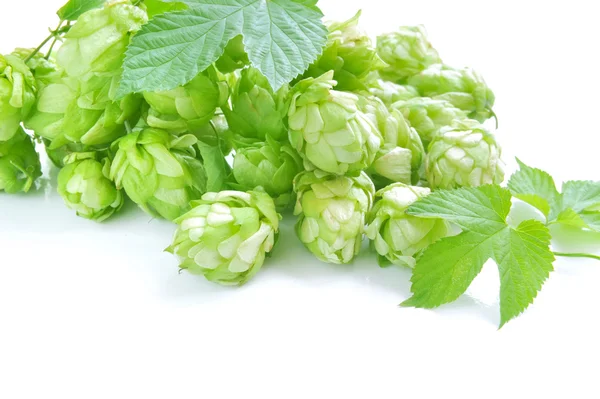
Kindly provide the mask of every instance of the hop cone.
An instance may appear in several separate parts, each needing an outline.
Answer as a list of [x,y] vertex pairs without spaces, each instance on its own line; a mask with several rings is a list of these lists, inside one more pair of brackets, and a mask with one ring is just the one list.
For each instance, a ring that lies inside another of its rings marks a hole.
[[409,125],[401,113],[396,110],[389,110],[377,97],[362,97],[361,102],[361,108],[377,127],[383,137],[383,144],[368,172],[377,187],[383,187],[394,182],[402,182],[408,184],[418,181],[418,175],[423,159],[424,149],[418,134]]
[[408,186],[401,183],[395,183],[381,190],[375,194],[377,198],[372,210],[368,214],[368,225],[366,229],[366,234],[371,241],[371,245],[379,255],[379,263],[383,266],[389,262],[402,266],[415,267],[415,257],[432,243],[448,235],[449,231],[448,223],[441,219],[426,219],[408,215],[404,212],[410,205],[429,194],[430,190],[426,188]]
[[178,134],[199,129],[205,125],[213,118],[218,107],[224,104],[227,100],[229,92],[227,84],[220,80],[215,69],[211,67],[205,71],[199,74],[191,81],[184,85],[171,90],[159,92],[144,92],[144,97],[150,108],[146,119],[149,126],[166,130],[174,134]]
[[288,115],[289,133],[290,142],[302,156],[307,170],[317,169],[337,175],[356,174],[371,165],[382,143],[380,132],[370,119],[358,108],[359,97],[353,94],[334,90],[333,71],[315,79],[309,78],[299,83],[294,87],[292,100]]
[[295,180],[295,190],[297,194],[297,200],[294,214],[299,216],[296,228],[297,234],[303,244],[318,258],[325,262],[340,264],[349,263],[359,252],[364,231],[365,217],[372,205],[375,192],[374,185],[364,172],[355,177],[327,175],[318,171],[301,173]]
[[284,121],[287,110],[285,102],[289,90],[286,85],[275,94],[271,88],[267,80],[257,69],[247,68],[242,71],[231,96],[232,110],[225,107],[223,109],[228,121],[229,127],[232,132],[246,138],[262,141],[268,136],[280,141],[285,140],[287,131]]
[[426,160],[427,178],[432,188],[450,189],[461,187],[475,187],[487,184],[500,184],[504,178],[503,164],[500,158],[501,151],[493,135],[486,130],[478,121],[468,120],[454,121],[452,125],[441,129],[430,145]]
[[442,127],[450,125],[455,120],[467,119],[467,113],[455,107],[450,102],[442,100],[437,100],[425,97],[421,97],[395,103],[391,106],[400,111],[412,126],[418,133],[425,145],[431,142],[438,130]]
[[114,182],[109,178],[110,170],[110,162],[107,157],[98,162],[96,153],[74,153],[67,156],[64,162],[65,166],[59,171],[57,189],[68,207],[76,211],[77,215],[92,220],[100,222],[108,218],[121,209],[124,202],[124,197],[121,191],[117,189]]
[[19,127],[10,140],[6,141],[0,141],[0,191],[4,191],[8,193],[27,192],[32,186],[35,180],[42,174],[40,161],[31,138]]
[[20,133],[20,124],[30,112],[35,102],[35,80],[32,73],[27,65],[16,55],[8,55],[4,56],[0,55],[0,141],[7,141]]
[[179,257],[181,269],[196,274],[201,274],[210,281],[225,285],[240,285],[245,283],[259,271],[263,264],[267,253],[271,251],[275,243],[278,232],[279,218],[272,199],[265,193],[253,191],[247,193],[235,191],[223,191],[219,193],[207,193],[198,201],[194,201],[192,209],[175,221],[179,226],[172,244],[168,250]]
[[307,71],[303,76],[316,78],[330,71],[334,71],[334,79],[338,82],[337,89],[343,91],[354,91],[366,89],[370,73],[380,68],[383,64],[379,58],[369,36],[358,27],[358,21],[362,12],[358,12],[354,17],[347,21],[329,23],[328,27],[329,33],[328,42],[320,57]]
[[34,111],[26,121],[26,126],[34,131],[40,136],[52,141],[51,148],[55,148],[72,143],[81,143],[85,145],[105,148],[113,141],[126,133],[125,123],[136,124],[140,114],[141,98],[136,95],[129,95],[116,102],[116,93],[121,73],[121,67],[130,38],[147,20],[145,11],[133,6],[126,0],[108,1],[103,8],[91,10],[81,15],[65,36],[64,42],[57,54],[58,73],[52,75],[46,85],[40,91]]
[[302,171],[302,161],[294,150],[288,145],[279,143],[267,136],[267,141],[252,147],[239,149],[234,157],[233,173],[239,189],[245,191],[253,190],[261,186],[274,200],[279,209],[287,208],[293,197],[293,181],[295,176]]
[[369,90],[371,94],[377,97],[384,102],[384,104],[388,107],[397,102],[409,100],[420,96],[418,91],[411,86],[405,85],[401,85],[381,79],[377,79],[370,84]]
[[415,26],[401,27],[398,31],[377,37],[377,51],[382,60],[389,65],[381,71],[382,76],[387,80],[396,81],[402,81],[410,77],[419,73],[431,65],[442,62],[439,56],[429,41],[423,25]]
[[151,215],[160,216],[169,220],[174,220],[187,211],[191,200],[199,199],[206,190],[207,179],[203,164],[196,157],[196,152],[193,147],[197,140],[194,136],[190,135],[176,137],[160,129],[147,128],[124,136],[112,145],[112,151],[115,153],[110,172],[110,179],[115,181],[117,188],[123,188],[129,197],[144,210]]
[[492,91],[487,85],[482,76],[476,72],[468,68],[462,69],[455,69],[439,64],[430,67],[419,74],[414,76],[409,80],[409,84],[413,86],[424,96],[448,101],[458,108],[467,111],[469,118],[482,122],[494,115],[492,109],[495,101],[495,97]]
[[242,35],[240,35],[230,40],[226,47],[222,56],[216,61],[215,65],[220,72],[226,74],[231,73],[250,64],[249,59],[244,47]]

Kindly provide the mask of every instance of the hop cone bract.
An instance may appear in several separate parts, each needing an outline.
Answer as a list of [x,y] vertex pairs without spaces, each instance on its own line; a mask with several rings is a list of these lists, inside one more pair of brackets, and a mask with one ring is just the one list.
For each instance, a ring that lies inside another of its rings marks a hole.
[[4,141],[0,141],[0,191],[4,191],[8,193],[27,192],[32,186],[34,182],[41,174],[41,164],[32,139],[24,132],[22,128],[18,127],[10,140]]

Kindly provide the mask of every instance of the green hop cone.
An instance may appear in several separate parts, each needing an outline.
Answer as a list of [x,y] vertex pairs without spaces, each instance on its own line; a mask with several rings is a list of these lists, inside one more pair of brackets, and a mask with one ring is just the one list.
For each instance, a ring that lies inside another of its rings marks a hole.
[[0,190],[9,193],[28,192],[37,178],[41,176],[41,164],[32,139],[19,127],[10,140],[6,141],[0,141]]
[[375,79],[369,86],[369,92],[383,101],[385,105],[389,107],[396,102],[409,100],[420,96],[419,92],[411,86],[405,85],[401,85],[381,79]]
[[20,126],[21,122],[28,116],[35,102],[36,89],[34,76],[27,65],[20,59],[18,55],[8,55],[4,56],[0,55],[0,141],[8,141],[14,136],[19,134]]
[[422,142],[416,131],[411,128],[401,113],[396,110],[389,110],[378,97],[362,97],[360,105],[365,114],[372,119],[373,123],[377,126],[383,137],[383,145],[378,152],[374,162],[367,171],[377,187],[383,187],[394,182],[401,182],[409,184],[418,182],[420,170],[423,162],[424,150]]
[[397,32],[386,34],[378,37],[377,42],[377,51],[382,60],[389,65],[381,71],[381,75],[387,80],[399,82],[419,73],[428,67],[433,64],[442,63],[437,51],[432,46],[422,25],[414,26],[401,27]]
[[57,65],[56,72],[46,77],[46,81],[39,93],[34,110],[25,122],[26,126],[40,136],[51,141],[50,149],[73,143],[79,143],[89,146],[105,148],[113,141],[126,133],[125,123],[135,125],[139,119],[142,100],[140,95],[129,95],[117,101],[116,96],[125,52],[131,37],[147,20],[146,12],[125,0],[107,1],[103,8],[91,10],[81,15],[65,36],[63,44],[57,53]]
[[431,99],[426,97],[420,97],[398,102],[392,104],[392,108],[399,110],[410,124],[418,133],[425,145],[428,145],[435,136],[440,128],[449,125],[455,120],[459,120],[468,118],[466,112],[457,108],[448,101]]
[[150,107],[146,120],[149,126],[166,130],[175,134],[180,134],[189,131],[193,132],[203,127],[213,118],[218,107],[224,105],[228,98],[229,90],[227,83],[220,80],[216,70],[211,67],[205,71],[199,74],[192,80],[184,85],[171,90],[158,92],[144,92],[143,96]]
[[276,212],[274,202],[266,193],[255,191],[246,192],[232,191],[223,191],[218,193],[206,193],[201,200],[193,202],[191,210],[176,220],[178,227],[173,242],[167,250],[178,256],[181,262],[180,268],[194,274],[200,274],[210,281],[224,285],[243,285],[261,269],[267,254],[273,249],[277,237],[280,217]]
[[501,160],[501,150],[494,137],[486,128],[477,121],[467,119],[453,122],[451,126],[442,128],[430,144],[426,160],[427,179],[433,189],[451,189],[461,187],[475,187],[487,184],[500,184],[504,179],[503,164]]
[[73,153],[67,156],[64,161],[65,166],[59,171],[57,189],[69,208],[75,210],[78,216],[99,222],[106,220],[121,209],[124,203],[124,194],[116,188],[115,183],[109,178],[110,172],[110,162],[108,158],[102,158],[99,162],[97,153],[89,152],[85,153]]
[[130,199],[137,204],[150,215],[163,217],[168,220],[176,219],[188,210],[190,201],[199,199],[206,190],[207,178],[202,162],[196,158],[197,152],[193,146],[197,143],[197,139],[191,135],[176,137],[163,130],[151,128],[139,130],[125,136],[113,143],[111,147],[114,155],[109,177],[115,181],[117,188],[123,188]]
[[223,108],[231,131],[245,138],[263,141],[269,136],[279,141],[285,140],[287,132],[284,120],[287,111],[286,104],[289,87],[284,85],[278,92],[274,93],[267,80],[261,72],[254,68],[245,68],[237,80],[231,97],[232,109]]
[[382,144],[381,134],[370,118],[359,109],[360,98],[354,94],[334,90],[333,70],[318,78],[308,78],[294,86],[292,99],[288,114],[289,136],[290,142],[303,158],[307,170],[319,169],[335,175],[357,174],[371,165]]
[[278,209],[285,209],[293,200],[293,181],[296,175],[302,171],[302,161],[294,150],[288,145],[279,143],[267,136],[267,141],[263,143],[258,143],[254,146],[237,150],[233,165],[233,174],[237,184],[237,189],[244,191],[253,190],[260,187],[273,198]]
[[303,173],[297,176],[295,182],[295,190],[297,194],[297,200],[294,213],[299,216],[296,228],[296,232],[300,240],[317,258],[327,263],[345,264],[351,262],[360,250],[364,229],[366,213],[370,210],[375,192],[375,188],[372,182],[364,172],[356,177],[328,175],[318,171]]
[[449,224],[442,219],[425,219],[409,215],[405,213],[408,207],[418,200],[430,194],[429,188],[415,187],[399,183],[395,183],[377,192],[375,204],[367,217],[368,225],[366,229],[366,235],[371,241],[371,246],[378,253],[379,265],[384,266],[390,263],[402,266],[414,267],[416,262],[415,258],[426,248],[434,242],[449,235]]
[[432,66],[409,79],[408,83],[413,86],[424,96],[447,101],[451,103],[456,107],[462,110],[467,111],[469,118],[482,122],[495,115],[492,110],[495,100],[494,94],[480,74],[470,68],[456,69],[439,64]]
[[220,72],[225,74],[234,72],[239,69],[241,69],[250,64],[247,53],[246,54],[243,42],[243,38],[240,34],[228,42],[223,54],[215,63],[215,65]]
[[360,10],[353,18],[344,22],[333,22],[328,24],[329,35],[327,44],[318,60],[308,68],[303,77],[318,77],[329,71],[335,71],[334,78],[338,83],[337,89],[343,91],[356,91],[366,89],[371,72],[378,70],[384,65],[379,58],[369,36],[359,28],[358,24],[361,13]]

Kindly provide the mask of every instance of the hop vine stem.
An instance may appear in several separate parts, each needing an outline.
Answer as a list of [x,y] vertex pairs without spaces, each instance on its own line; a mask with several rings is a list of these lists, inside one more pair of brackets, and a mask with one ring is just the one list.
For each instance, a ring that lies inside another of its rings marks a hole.
[[50,53],[58,37],[61,32],[61,28],[65,20],[61,20],[56,29],[52,30],[50,34],[47,38],[43,40],[41,44],[35,49],[32,52],[24,61],[26,63],[30,61],[50,40],[54,39],[54,41],[51,46]]
[[594,259],[600,261],[600,256],[595,255],[591,254],[579,253],[570,253],[554,252],[555,257],[556,256],[562,257],[581,258],[585,258]]

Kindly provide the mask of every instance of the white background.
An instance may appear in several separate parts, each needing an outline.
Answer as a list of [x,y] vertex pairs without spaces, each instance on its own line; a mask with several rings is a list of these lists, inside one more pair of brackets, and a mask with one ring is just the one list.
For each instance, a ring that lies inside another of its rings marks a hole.
[[[498,275],[493,264],[487,265],[468,293],[457,302],[434,311],[397,308],[409,295],[408,270],[378,268],[372,255],[366,252],[351,266],[326,265],[315,260],[295,241],[290,220],[284,224],[281,243],[262,272],[244,288],[223,288],[178,271],[176,260],[161,250],[169,244],[174,227],[165,221],[153,220],[131,205],[109,223],[97,224],[75,217],[55,192],[56,169],[49,170],[37,191],[21,196],[0,195],[0,398],[298,398],[533,397],[598,398],[600,263],[583,260],[560,260],[531,309],[498,332]],[[593,1],[461,1],[321,0],[320,4],[329,18],[346,18],[362,7],[364,25],[373,35],[400,25],[424,23],[446,63],[479,69],[496,93],[500,128],[498,134],[510,172],[514,169],[513,155],[550,172],[559,181],[571,179],[599,179],[600,129],[598,125],[600,78],[597,53],[600,30]],[[57,22],[54,12],[64,0],[4,1],[0,9],[0,53],[17,46],[35,47]],[[600,237],[577,236],[578,245],[561,249],[590,249],[586,244]]]

